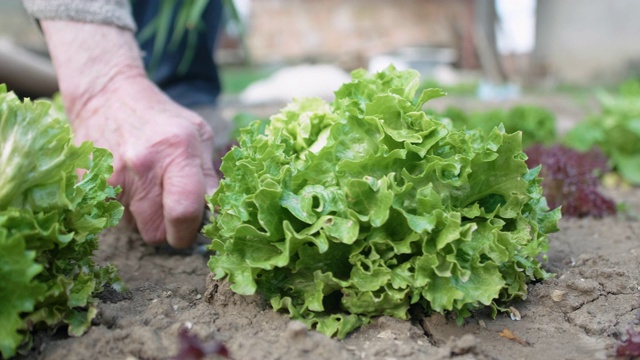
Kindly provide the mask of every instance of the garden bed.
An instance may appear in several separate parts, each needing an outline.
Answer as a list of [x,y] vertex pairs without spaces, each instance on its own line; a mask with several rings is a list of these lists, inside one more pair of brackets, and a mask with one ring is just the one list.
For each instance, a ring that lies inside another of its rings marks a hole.
[[[225,282],[211,280],[205,258],[200,255],[173,255],[144,245],[139,236],[123,228],[109,230],[103,236],[97,259],[115,264],[130,290],[123,294],[112,292],[103,295],[96,323],[84,336],[78,338],[41,334],[37,335],[35,350],[27,357],[41,359],[166,359],[177,352],[179,327],[191,324],[192,331],[204,340],[216,339],[225,343],[234,359],[542,359],[614,359],[615,344],[640,309],[640,241],[640,223],[620,216],[602,219],[563,219],[560,224],[561,232],[550,235],[549,259],[545,268],[556,273],[555,279],[531,285],[529,299],[512,305],[522,314],[519,322],[502,313],[494,320],[482,312],[477,313],[462,326],[440,315],[424,316],[416,313],[412,322],[383,317],[356,331],[341,342],[312,331],[308,332],[285,316],[274,312],[259,296],[245,297],[232,293]],[[615,192],[616,198],[628,201],[633,209],[640,209],[640,197],[636,189]],[[523,343],[499,335],[507,328]]]
[[[116,264],[129,290],[122,294],[112,291],[103,292],[94,326],[82,337],[68,339],[64,330],[54,334],[37,333],[33,351],[23,358],[48,359],[168,359],[178,352],[178,329],[185,326],[203,340],[217,340],[224,343],[234,359],[584,359],[614,359],[616,345],[640,310],[640,223],[633,214],[640,212],[640,191],[626,188],[609,191],[610,196],[627,205],[628,213],[601,219],[563,219],[560,223],[560,231],[549,236],[550,248],[544,268],[556,274],[552,279],[529,286],[529,299],[511,304],[519,312],[521,320],[513,320],[506,313],[491,319],[488,312],[477,312],[461,326],[441,315],[426,315],[413,310],[411,322],[382,317],[354,332],[342,341],[329,338],[290,321],[286,315],[277,313],[259,296],[242,296],[231,292],[226,282],[212,280],[206,258],[197,254],[189,255],[171,254],[164,249],[146,246],[138,235],[124,228],[109,229],[102,236],[96,261]],[[584,115],[584,107],[573,101],[560,101],[554,96],[550,104],[560,123],[559,128],[568,128],[566,121],[574,123]]]

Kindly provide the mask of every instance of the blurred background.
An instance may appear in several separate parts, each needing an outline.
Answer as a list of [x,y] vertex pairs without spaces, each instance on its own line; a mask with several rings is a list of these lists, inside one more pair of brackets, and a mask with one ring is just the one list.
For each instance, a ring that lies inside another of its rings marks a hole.
[[[315,96],[329,97],[355,68],[365,68],[375,72],[393,63],[398,68],[412,68],[419,71],[426,86],[442,87],[453,95],[494,102],[519,100],[524,96],[552,91],[571,91],[578,94],[581,89],[614,86],[624,80],[640,76],[640,23],[636,18],[640,10],[640,2],[631,0],[584,1],[576,0],[366,0],[234,0],[235,17],[229,16],[221,32],[215,58],[220,67],[224,92],[219,104],[236,107],[285,102],[294,96]],[[55,74],[47,56],[46,45],[36,24],[24,11],[20,0],[2,0],[0,4],[0,81],[21,95],[30,97],[49,96],[56,90]]]

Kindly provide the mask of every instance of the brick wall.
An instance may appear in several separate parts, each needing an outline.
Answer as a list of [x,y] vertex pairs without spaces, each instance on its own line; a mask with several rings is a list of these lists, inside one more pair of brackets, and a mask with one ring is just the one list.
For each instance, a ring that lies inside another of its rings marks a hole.
[[251,5],[251,13],[248,26],[247,41],[253,61],[260,63],[283,62],[297,62],[307,60],[328,60],[350,63],[366,59],[371,55],[388,52],[403,46],[425,45],[446,46],[458,49],[461,45],[461,37],[469,23],[469,5],[471,0],[252,0]]

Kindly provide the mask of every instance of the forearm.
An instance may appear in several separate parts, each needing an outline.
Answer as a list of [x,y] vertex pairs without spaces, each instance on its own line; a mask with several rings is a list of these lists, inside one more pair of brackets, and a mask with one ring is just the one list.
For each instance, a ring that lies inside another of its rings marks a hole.
[[132,31],[109,25],[60,20],[42,20],[41,24],[58,77],[60,89],[69,115],[72,120],[86,107],[91,100],[103,92],[110,86],[120,86],[123,82],[142,81],[147,80],[139,49]]

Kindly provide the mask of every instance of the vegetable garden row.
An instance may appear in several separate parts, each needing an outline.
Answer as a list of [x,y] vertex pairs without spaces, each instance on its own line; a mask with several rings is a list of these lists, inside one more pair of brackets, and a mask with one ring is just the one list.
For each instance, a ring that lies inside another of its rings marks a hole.
[[[381,314],[408,320],[410,308],[418,306],[426,312],[448,313],[461,323],[477,309],[489,307],[494,315],[508,310],[510,301],[526,298],[528,282],[545,280],[552,276],[542,268],[548,247],[547,235],[557,230],[559,216],[608,216],[623,208],[600,193],[602,176],[617,176],[625,184],[640,185],[640,82],[626,82],[617,93],[599,93],[601,110],[558,139],[553,113],[533,106],[470,113],[452,107],[442,112],[429,111],[429,100],[445,95],[440,89],[419,90],[419,77],[415,71],[398,71],[392,67],[373,75],[361,70],[352,73],[352,81],[338,89],[331,104],[319,99],[295,99],[267,122],[255,122],[241,130],[238,142],[223,158],[221,169],[224,176],[219,188],[207,201],[216,214],[203,232],[212,240],[209,266],[216,278],[226,278],[238,294],[261,294],[275,308],[327,335],[342,338]],[[86,331],[96,313],[96,295],[107,285],[122,288],[113,266],[96,266],[91,258],[102,230],[118,223],[123,209],[115,200],[118,190],[106,184],[111,172],[111,154],[90,144],[73,145],[71,131],[58,101],[23,101],[0,87],[0,279],[0,352],[5,359],[30,348],[30,332],[37,328],[67,326],[69,334],[76,337]],[[630,330],[626,342],[619,344],[618,353],[640,356],[640,335]],[[75,169],[87,169],[79,182]]]

